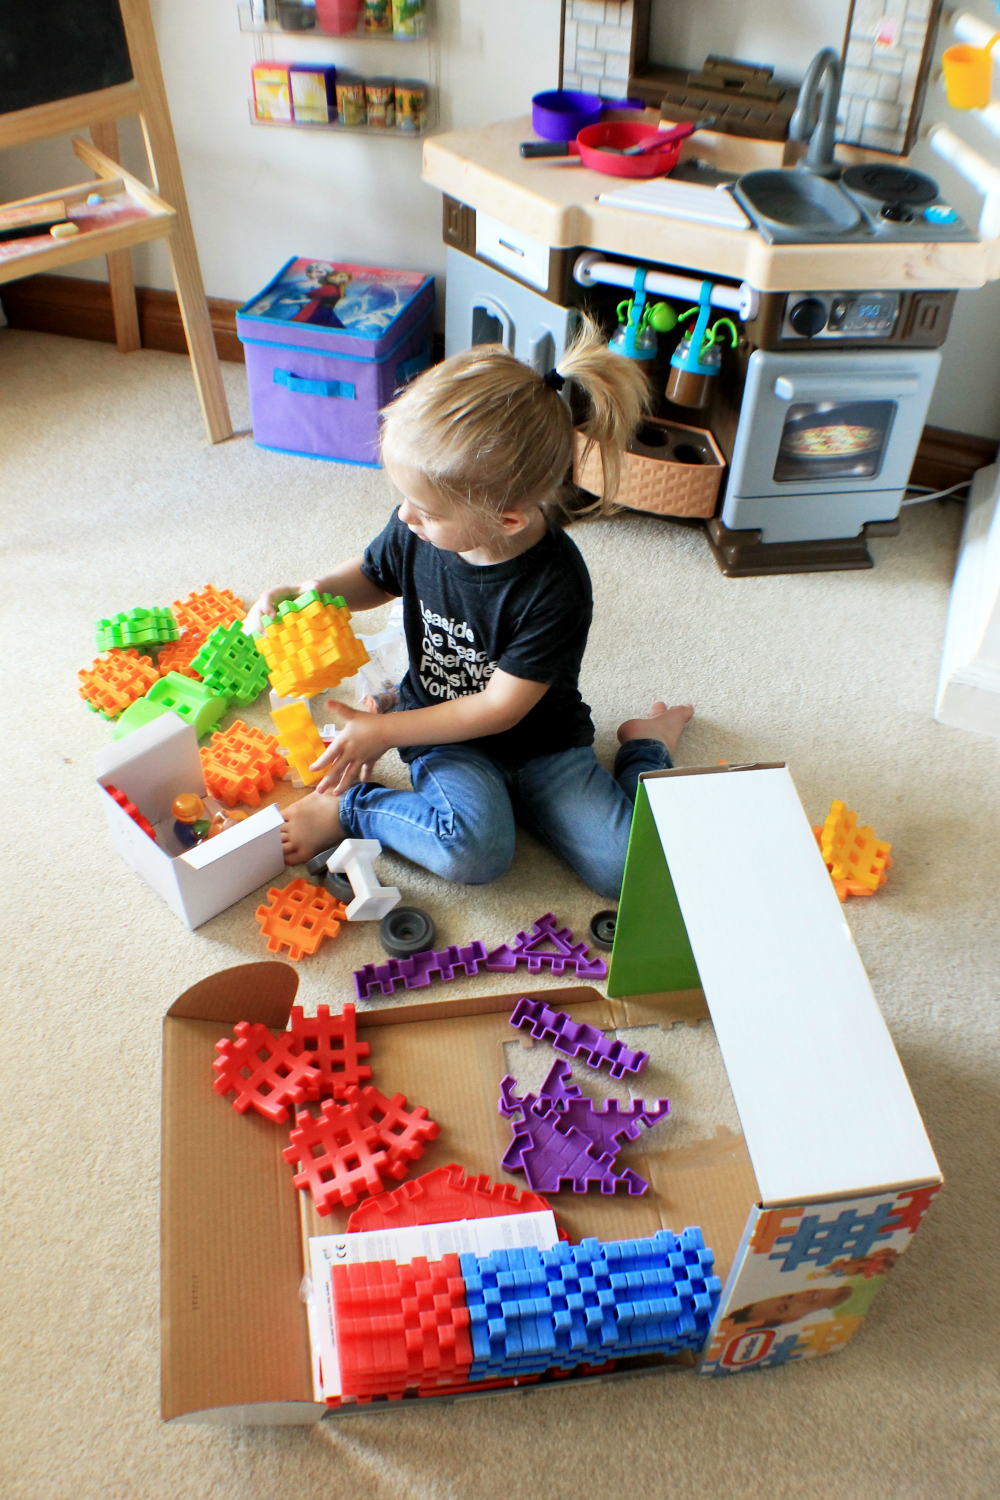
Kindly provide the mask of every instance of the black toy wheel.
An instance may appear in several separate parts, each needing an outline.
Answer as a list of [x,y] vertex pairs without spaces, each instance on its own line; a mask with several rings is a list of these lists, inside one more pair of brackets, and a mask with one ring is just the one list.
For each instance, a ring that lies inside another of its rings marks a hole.
[[348,878],[342,873],[327,872],[324,879],[323,883],[329,894],[345,905],[349,905],[354,899],[354,891]]
[[312,857],[307,863],[305,868],[308,876],[313,877],[319,876],[323,879],[327,872],[327,862],[338,846],[331,846]]
[[432,948],[436,930],[433,919],[425,911],[415,908],[397,907],[383,918],[379,927],[379,936],[383,949],[390,957],[403,958]]
[[307,876],[320,879],[328,892],[336,899],[347,905],[354,900],[354,891],[346,876],[338,872],[329,872],[326,867],[329,859],[335,851],[337,846],[333,846],[319,853],[306,863]]
[[589,930],[589,939],[591,944],[599,949],[607,951],[611,949],[613,945],[615,933],[617,914],[616,910],[602,910],[594,915],[591,920]]

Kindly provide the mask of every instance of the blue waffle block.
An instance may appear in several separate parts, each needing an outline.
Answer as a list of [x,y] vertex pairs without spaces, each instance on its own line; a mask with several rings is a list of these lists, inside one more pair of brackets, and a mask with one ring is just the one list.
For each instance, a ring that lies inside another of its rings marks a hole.
[[663,1229],[649,1239],[605,1243],[589,1238],[576,1247],[560,1242],[547,1253],[533,1248],[495,1252],[484,1257],[461,1255],[474,1357],[469,1380],[521,1376],[553,1368],[570,1370],[581,1363],[602,1363],[610,1357],[652,1353],[667,1355],[703,1346],[722,1290],[718,1278],[712,1275],[713,1257],[697,1228],[688,1228],[679,1237]]

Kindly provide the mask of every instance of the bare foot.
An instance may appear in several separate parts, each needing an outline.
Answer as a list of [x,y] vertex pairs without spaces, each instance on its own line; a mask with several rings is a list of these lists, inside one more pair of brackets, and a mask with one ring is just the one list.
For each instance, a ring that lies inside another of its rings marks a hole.
[[624,744],[630,740],[646,738],[663,741],[672,759],[676,752],[683,730],[693,717],[694,710],[691,705],[679,705],[668,708],[664,702],[658,701],[652,705],[648,717],[644,719],[637,718],[626,721],[619,726],[617,736],[620,743]]
[[339,817],[339,798],[332,794],[311,793],[284,808],[285,822],[280,831],[286,865],[304,864],[316,854],[343,839],[345,835]]

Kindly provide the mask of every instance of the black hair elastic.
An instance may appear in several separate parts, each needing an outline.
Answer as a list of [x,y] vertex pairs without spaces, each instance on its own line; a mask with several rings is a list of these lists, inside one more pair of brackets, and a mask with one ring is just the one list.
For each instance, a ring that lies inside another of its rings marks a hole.
[[565,382],[564,378],[554,367],[542,377],[545,383],[552,389],[558,393],[563,389]]

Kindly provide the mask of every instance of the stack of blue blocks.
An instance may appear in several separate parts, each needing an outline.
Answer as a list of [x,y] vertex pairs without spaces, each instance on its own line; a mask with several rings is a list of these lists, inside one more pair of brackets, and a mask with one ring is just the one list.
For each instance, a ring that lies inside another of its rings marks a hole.
[[670,1355],[703,1347],[720,1298],[721,1282],[712,1274],[713,1258],[698,1228],[686,1228],[679,1237],[664,1229],[650,1238],[603,1243],[591,1238],[574,1247],[561,1242],[548,1252],[530,1248],[494,1252],[484,1258],[464,1253],[460,1259],[470,1317],[473,1357],[469,1381],[524,1376],[555,1368],[569,1371],[582,1363],[603,1363],[610,1358],[651,1354]]

